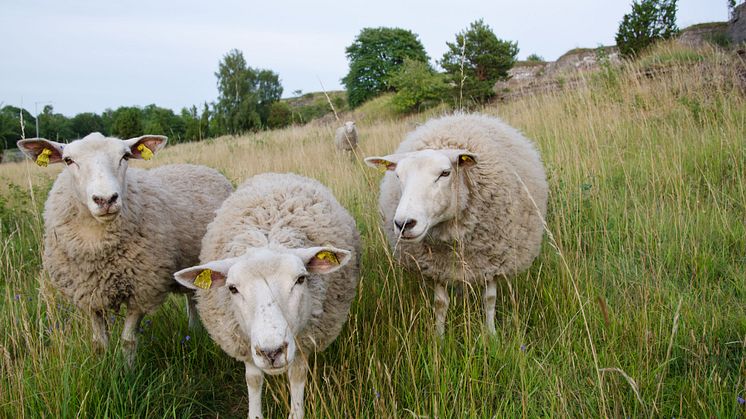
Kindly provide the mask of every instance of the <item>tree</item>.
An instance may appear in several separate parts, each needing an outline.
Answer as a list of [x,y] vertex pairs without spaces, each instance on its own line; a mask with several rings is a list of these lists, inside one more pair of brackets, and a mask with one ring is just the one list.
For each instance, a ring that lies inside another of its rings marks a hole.
[[449,87],[444,75],[435,72],[429,64],[419,61],[409,59],[405,59],[404,63],[401,67],[390,79],[390,84],[397,91],[392,100],[395,109],[399,112],[419,111],[438,104],[446,97]]
[[350,63],[350,69],[348,73],[341,81],[347,88],[349,106],[355,107],[385,91],[391,90],[388,79],[404,62],[406,58],[427,63],[429,59],[423,47],[416,34],[408,30],[397,28],[364,28],[351,45],[346,48],[346,55]]
[[141,118],[141,110],[136,107],[119,107],[113,114],[112,134],[120,138],[125,139],[136,137],[144,134]]
[[634,56],[658,40],[671,38],[679,32],[676,23],[676,0],[635,0],[632,5],[632,11],[624,16],[618,28],[615,40],[621,54],[625,56]]
[[54,113],[53,105],[45,105],[42,112],[39,116],[38,114],[39,132],[39,137],[46,138],[55,141],[62,142],[66,142],[74,138],[74,134],[71,129],[70,120],[62,114]]
[[531,54],[527,57],[526,61],[533,62],[543,62],[545,61],[543,57],[538,55],[538,54],[533,53],[535,54]]
[[270,70],[255,69],[248,66],[241,52],[235,49],[225,55],[219,64],[219,68],[216,74],[219,94],[218,101],[215,108],[216,112],[217,124],[226,133],[236,134],[261,128],[266,122],[269,112],[269,108],[272,102],[279,100],[283,91],[278,75]]
[[81,113],[74,116],[70,121],[70,129],[75,138],[81,138],[93,132],[100,132],[104,133],[104,126],[102,117],[94,113]]
[[457,34],[455,42],[447,42],[448,49],[440,63],[458,90],[459,98],[465,97],[470,98],[478,102],[483,102],[494,94],[494,85],[497,80],[507,78],[507,72],[514,64],[519,50],[516,43],[499,39],[494,33],[491,28],[481,19],[470,24],[469,28]]

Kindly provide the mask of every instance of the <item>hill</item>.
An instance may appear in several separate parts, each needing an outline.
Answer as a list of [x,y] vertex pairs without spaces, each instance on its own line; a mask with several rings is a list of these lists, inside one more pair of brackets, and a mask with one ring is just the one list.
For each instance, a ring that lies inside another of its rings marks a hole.
[[[332,347],[313,361],[306,402],[307,417],[740,417],[746,412],[739,398],[746,397],[746,276],[744,269],[746,194],[746,94],[743,62],[714,48],[665,44],[635,62],[586,74],[575,88],[542,93],[488,106],[480,111],[501,117],[535,140],[546,164],[551,191],[545,243],[541,256],[527,273],[501,281],[498,293],[498,334],[491,340],[482,333],[479,295],[469,289],[450,289],[452,302],[445,339],[439,342],[433,331],[431,292],[416,273],[403,272],[390,257],[378,222],[377,191],[380,174],[355,159],[335,153],[332,139],[336,121],[168,147],[145,167],[185,161],[217,167],[237,184],[255,173],[295,171],[327,183],[356,219],[364,241],[361,285],[347,325]],[[42,170],[27,162],[0,165],[0,291],[0,417],[136,417],[245,417],[247,406],[243,367],[222,353],[205,335],[188,336],[183,299],[173,298],[143,324],[137,369],[128,373],[113,349],[104,355],[91,352],[88,322],[47,286],[40,268],[41,234],[40,210],[56,169]],[[385,96],[370,106],[358,125],[362,156],[391,152],[405,134],[432,114],[417,114],[402,119],[375,113],[387,109]],[[284,417],[289,409],[285,378],[268,380],[264,403],[267,417]],[[115,330],[121,330],[122,316],[112,318]]]

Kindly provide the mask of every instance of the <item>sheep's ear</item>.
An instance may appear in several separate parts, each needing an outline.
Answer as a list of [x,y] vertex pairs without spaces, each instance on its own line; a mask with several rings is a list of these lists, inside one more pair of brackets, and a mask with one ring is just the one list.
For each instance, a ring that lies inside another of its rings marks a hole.
[[365,159],[365,163],[370,167],[384,170],[394,171],[401,156],[397,155],[389,155],[382,157],[369,157]]
[[335,271],[347,264],[352,256],[350,251],[328,246],[292,250],[301,258],[304,263],[308,272],[313,273],[327,274]]
[[148,160],[153,157],[153,155],[162,149],[167,142],[167,137],[159,135],[144,135],[139,137],[124,140],[125,144],[129,147],[131,153],[134,158]]
[[235,258],[221,260],[215,261],[181,270],[174,274],[174,278],[182,285],[191,289],[209,289],[224,286],[230,267],[236,262]]
[[62,161],[62,154],[64,145],[60,143],[41,138],[35,138],[31,139],[18,140],[17,144],[18,148],[28,157],[36,162],[40,166],[45,167],[49,164],[58,163]]
[[477,164],[477,156],[476,154],[466,150],[452,150],[441,150],[450,160],[453,165],[462,168],[469,167],[473,166]]

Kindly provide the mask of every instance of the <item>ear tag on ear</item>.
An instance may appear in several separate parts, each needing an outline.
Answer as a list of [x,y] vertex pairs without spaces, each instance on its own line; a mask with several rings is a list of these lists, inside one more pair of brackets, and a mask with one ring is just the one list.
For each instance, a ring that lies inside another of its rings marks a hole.
[[460,158],[462,162],[466,163],[470,162],[472,163],[475,161],[470,156],[466,155],[461,155]]
[[141,152],[141,155],[144,160],[149,160],[153,157],[153,153],[148,147],[143,144],[139,144],[136,149]]
[[211,269],[205,269],[195,278],[194,283],[195,286],[202,289],[208,289],[212,286],[212,281],[211,277],[212,271]]
[[37,156],[36,163],[38,166],[43,167],[47,167],[49,163],[49,156],[53,155],[52,154],[52,152],[49,148],[44,148],[41,153]]
[[393,163],[383,160],[378,164],[378,168],[379,172],[384,173],[388,170],[388,166]]
[[335,265],[339,265],[339,261],[337,257],[333,252],[327,251],[321,251],[315,255],[316,258],[323,261],[327,261]]

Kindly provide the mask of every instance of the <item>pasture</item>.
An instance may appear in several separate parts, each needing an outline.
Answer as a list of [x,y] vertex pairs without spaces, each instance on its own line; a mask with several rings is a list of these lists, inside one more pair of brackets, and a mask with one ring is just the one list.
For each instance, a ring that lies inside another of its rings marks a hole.
[[[528,272],[498,282],[497,335],[490,339],[482,330],[480,290],[453,287],[444,341],[434,335],[431,288],[416,272],[404,272],[391,257],[381,230],[377,205],[379,173],[366,167],[361,157],[391,153],[406,133],[438,111],[399,117],[385,111],[388,96],[381,97],[355,111],[360,140],[359,157],[338,154],[333,144],[335,125],[313,124],[169,147],[142,167],[185,162],[214,166],[236,184],[257,173],[290,171],[318,179],[330,187],[356,220],[363,239],[361,283],[347,324],[335,343],[311,362],[306,401],[307,417],[661,417],[742,417],[746,410],[746,281],[746,101],[743,63],[738,58],[713,49],[693,50],[667,44],[633,63],[585,75],[577,87],[488,106],[479,112],[499,116],[536,142],[546,165],[551,190],[543,250]],[[106,354],[92,351],[89,322],[50,288],[41,269],[42,207],[58,167],[38,168],[31,162],[1,164],[0,170],[0,417],[246,417],[247,399],[243,365],[226,356],[205,333],[189,334],[183,297],[174,297],[142,323],[136,368],[128,372],[117,349],[123,316],[112,312],[112,346]],[[267,418],[287,416],[289,399],[285,376],[268,379],[263,402]]]

